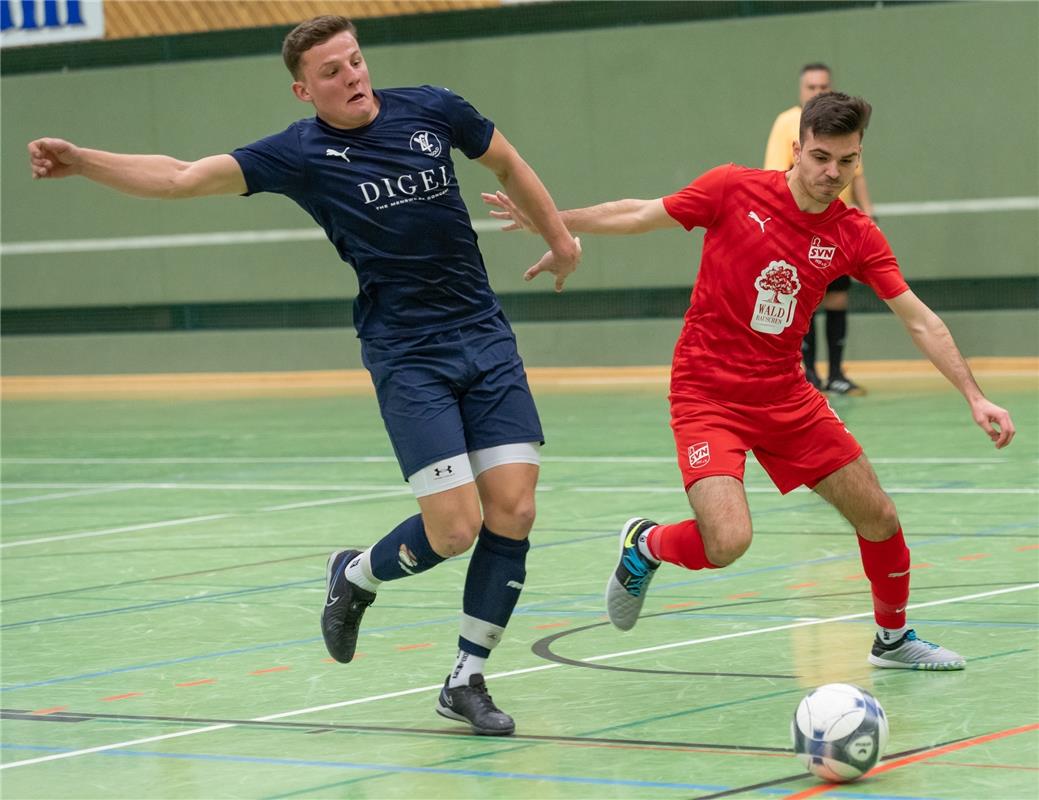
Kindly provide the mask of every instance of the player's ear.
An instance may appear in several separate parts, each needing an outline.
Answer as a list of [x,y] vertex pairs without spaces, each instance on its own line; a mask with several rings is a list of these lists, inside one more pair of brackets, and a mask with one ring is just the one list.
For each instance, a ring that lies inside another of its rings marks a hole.
[[801,145],[798,139],[795,139],[792,144],[793,155],[795,164],[799,161],[801,152]]
[[299,81],[294,81],[291,87],[293,94],[300,100],[304,102],[312,102],[312,97],[305,85]]

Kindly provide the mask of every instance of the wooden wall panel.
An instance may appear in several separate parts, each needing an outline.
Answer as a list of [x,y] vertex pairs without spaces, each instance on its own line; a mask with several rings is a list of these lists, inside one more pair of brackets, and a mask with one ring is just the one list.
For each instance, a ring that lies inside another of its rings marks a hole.
[[105,39],[116,39],[242,28],[290,25],[319,14],[339,14],[352,18],[426,13],[500,6],[502,0],[359,0],[334,2],[321,0],[105,0]]

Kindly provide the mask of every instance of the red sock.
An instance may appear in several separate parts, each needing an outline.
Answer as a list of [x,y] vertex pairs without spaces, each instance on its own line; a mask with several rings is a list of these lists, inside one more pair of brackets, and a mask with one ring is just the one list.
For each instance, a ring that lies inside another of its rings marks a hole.
[[880,627],[895,629],[903,627],[906,622],[905,609],[909,598],[910,570],[910,552],[905,543],[902,530],[900,527],[895,535],[883,542],[873,542],[857,536],[864,570],[871,583],[875,618]]
[[718,569],[719,567],[711,563],[706,555],[702,538],[695,520],[691,519],[668,525],[659,525],[651,529],[647,537],[647,545],[654,558],[681,566],[689,570],[710,569]]

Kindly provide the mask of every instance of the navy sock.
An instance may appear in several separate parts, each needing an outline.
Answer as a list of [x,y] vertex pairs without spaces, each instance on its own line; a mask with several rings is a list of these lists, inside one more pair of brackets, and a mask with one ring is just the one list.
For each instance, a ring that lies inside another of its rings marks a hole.
[[484,525],[481,529],[468,568],[463,597],[463,615],[458,647],[461,651],[485,658],[498,643],[516,604],[525,579],[525,561],[529,545],[529,540],[515,540],[493,533]]
[[380,581],[394,580],[425,571],[445,560],[433,550],[428,540],[420,514],[416,514],[402,522],[393,530],[372,546],[370,554],[370,566],[373,577]]

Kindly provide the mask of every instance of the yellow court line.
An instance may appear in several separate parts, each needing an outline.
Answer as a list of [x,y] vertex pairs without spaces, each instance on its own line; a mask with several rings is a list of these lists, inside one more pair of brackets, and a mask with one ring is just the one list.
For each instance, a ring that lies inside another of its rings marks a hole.
[[[0,379],[0,393],[7,399],[99,396],[304,395],[373,394],[371,380],[366,370],[346,370],[263,372],[227,372],[90,375],[6,376]],[[651,366],[583,367],[533,367],[528,369],[530,383],[535,390],[560,389],[569,391],[583,388],[666,387],[670,369],[667,365]],[[933,379],[940,385],[943,379],[933,366],[924,360],[847,361],[846,372],[867,383],[871,380]],[[1039,357],[980,357],[968,360],[979,380],[1006,378],[1026,381],[1033,385],[1039,382]]]

